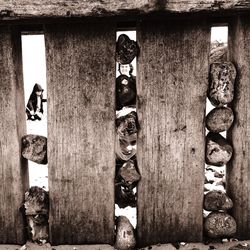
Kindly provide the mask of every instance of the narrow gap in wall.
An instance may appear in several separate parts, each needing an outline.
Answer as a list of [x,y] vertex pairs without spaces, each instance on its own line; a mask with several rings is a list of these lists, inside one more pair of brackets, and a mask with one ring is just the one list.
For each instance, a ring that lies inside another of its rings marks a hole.
[[[214,101],[211,101],[211,97],[209,97],[211,92],[211,77],[210,73],[211,69],[211,64],[217,62],[224,62],[228,60],[228,26],[224,25],[219,25],[211,27],[210,53],[209,86],[207,102],[206,103],[206,116],[213,110],[226,105],[219,104],[215,104]],[[206,194],[210,191],[215,190],[226,192],[226,165],[218,164],[213,164],[207,159],[208,145],[206,142],[206,153],[205,176],[205,181],[204,194]],[[206,218],[211,212],[204,209],[204,217]],[[218,133],[226,139],[226,131]],[[214,155],[218,152],[218,148],[214,148]],[[206,128],[206,137],[210,131]],[[211,156],[213,154],[209,151]],[[213,91],[216,91],[215,87]]]
[[[22,32],[22,53],[23,67],[24,87],[26,111],[26,119],[27,134],[38,135],[43,136],[47,138],[47,97],[46,74],[45,44],[44,35],[36,33]],[[36,186],[41,187],[48,191],[48,165],[43,162],[41,165],[29,159],[28,163],[29,167],[29,187]],[[36,138],[30,138],[27,143],[27,149],[31,150],[35,147],[37,151],[44,150],[43,145],[45,141],[41,141]],[[34,152],[33,156],[30,154],[36,161],[40,162],[43,158],[37,158]]]
[[[125,166],[129,167],[129,164],[135,164],[134,166],[138,172],[136,157],[136,145],[137,133],[133,133],[133,124],[128,120],[132,118],[138,119],[132,115],[136,115],[136,107],[135,103],[136,97],[136,89],[135,91],[135,96],[134,101],[128,101],[127,97],[130,98],[131,93],[127,96],[123,88],[122,90],[117,86],[128,86],[129,92],[135,87],[136,88],[136,56],[131,63],[126,64],[122,64],[116,63],[116,169],[115,190],[115,216],[126,216],[129,220],[135,229],[136,228],[137,220],[136,216],[137,214],[136,204],[137,204],[136,198],[137,188],[135,187],[131,188],[124,185],[124,181],[119,174],[120,168]],[[127,27],[122,27],[116,34],[116,38],[118,41],[119,36],[123,34],[127,35],[131,40],[136,41],[136,33],[135,28],[131,29],[125,28]],[[126,129],[130,132],[125,136],[126,137],[121,136]],[[124,92],[120,94],[122,95],[117,94],[119,91]],[[128,114],[132,116],[129,119]],[[118,134],[120,134],[119,139],[118,138]],[[129,175],[126,172],[125,175]]]

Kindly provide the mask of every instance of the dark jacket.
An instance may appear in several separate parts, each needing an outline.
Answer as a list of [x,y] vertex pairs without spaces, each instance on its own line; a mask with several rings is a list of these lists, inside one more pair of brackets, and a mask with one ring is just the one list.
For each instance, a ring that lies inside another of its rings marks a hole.
[[[33,111],[36,112],[37,110],[37,98],[36,92],[38,91],[42,91],[43,93],[43,91],[42,87],[38,84],[36,83],[34,86],[33,90],[29,98],[27,105],[26,112],[29,113],[31,112],[29,111]],[[41,95],[37,97],[40,98],[41,99],[41,103],[40,112],[43,113],[43,102],[45,102],[48,100],[44,99],[43,98],[43,94],[41,94]]]

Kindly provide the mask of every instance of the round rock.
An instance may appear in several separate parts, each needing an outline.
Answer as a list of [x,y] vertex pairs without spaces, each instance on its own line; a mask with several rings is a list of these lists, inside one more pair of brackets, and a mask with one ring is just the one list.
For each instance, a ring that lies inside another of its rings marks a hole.
[[132,225],[128,219],[124,216],[120,216],[117,218],[116,227],[116,237],[115,248],[119,250],[131,250],[135,248],[136,242],[134,233],[134,229]]
[[233,207],[233,203],[231,199],[229,198],[225,192],[217,190],[211,190],[213,191],[209,191],[204,197],[204,209],[208,211],[228,210],[232,208]]
[[49,196],[48,192],[44,190],[44,189],[37,186],[31,186],[27,192],[25,192],[25,200],[24,204],[25,212],[26,215],[43,214],[48,214],[49,212]]
[[209,86],[208,97],[211,102],[214,106],[219,106],[227,104],[231,102],[232,102],[234,95],[234,83],[236,76],[236,70],[234,65],[230,62],[220,62],[222,63],[216,62],[218,63],[212,63],[210,67],[210,77]]
[[43,136],[30,134],[22,137],[22,156],[27,159],[37,163],[40,164],[47,164],[47,138]]
[[206,126],[208,130],[215,133],[219,133],[225,131],[227,131],[231,126],[234,120],[234,115],[232,109],[227,107],[217,107],[219,108],[215,108],[209,112],[206,118]]
[[236,222],[234,218],[228,214],[224,212],[212,212],[205,218],[204,229],[207,236],[211,238],[231,237],[235,235],[237,226],[236,227]]
[[206,155],[205,153],[206,159],[206,164],[210,165],[221,166],[225,165],[231,158],[233,153],[233,149],[231,145],[229,143],[224,137],[217,133],[209,132],[206,137]]
[[116,179],[121,180],[121,181],[123,184],[122,185],[126,186],[131,187],[133,188],[140,179],[141,177],[136,168],[134,160],[130,160],[126,162],[122,165],[122,166],[118,171],[118,173]]
[[132,106],[136,104],[136,82],[135,78],[131,77],[129,77],[126,75],[120,75],[120,76],[116,78],[116,109],[120,110],[123,107],[128,106]]
[[121,34],[118,38],[117,42],[116,43],[116,61],[121,64],[127,64],[131,63],[136,56],[138,56],[139,52],[139,47],[136,41],[132,40],[125,34]]
[[132,207],[136,207],[137,201],[136,196],[136,192],[135,194],[132,188],[132,190],[128,188],[116,184],[115,187],[115,202],[119,207],[120,208],[124,208],[129,206]]

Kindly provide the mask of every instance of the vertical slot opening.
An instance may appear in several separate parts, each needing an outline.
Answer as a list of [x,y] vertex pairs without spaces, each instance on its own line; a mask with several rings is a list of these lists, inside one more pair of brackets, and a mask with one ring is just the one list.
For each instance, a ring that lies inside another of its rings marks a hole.
[[[216,199],[221,199],[222,197],[217,197],[220,195],[211,195],[211,191],[218,191],[226,194],[226,164],[231,158],[230,154],[232,153],[229,144],[230,144],[227,140],[227,133],[228,127],[224,129],[220,125],[216,124],[215,120],[220,121],[223,114],[229,114],[227,109],[230,104],[233,90],[228,82],[230,82],[229,76],[230,72],[230,66],[228,60],[228,25],[218,25],[211,27],[210,53],[209,82],[206,106],[206,150],[205,155],[206,159],[205,170],[204,204],[205,230],[205,236],[209,238],[214,238],[207,232],[206,225],[209,217],[212,218],[212,213],[216,216],[214,212],[225,210],[225,212],[229,209],[216,209],[214,201]],[[206,195],[209,193],[210,196]]]
[[[24,32],[21,37],[22,39],[22,51],[23,69],[24,85],[26,116],[27,135],[35,135],[47,137],[47,101],[46,70],[45,47],[44,34],[30,33]],[[36,137],[27,139],[27,154],[39,162],[44,161],[41,163],[37,163],[31,160],[28,160],[29,174],[29,186],[37,186],[48,190],[48,166],[42,158],[48,158],[44,156],[43,150],[48,150],[44,146],[44,140],[40,140],[39,137]],[[37,154],[41,154],[39,158]],[[32,155],[31,151],[35,152]]]
[[[134,175],[133,178],[138,178],[139,174],[136,157],[136,148],[137,132],[133,133],[134,126],[138,127],[136,108],[136,62],[137,58],[136,57],[129,63],[116,63],[116,136],[119,134],[118,129],[122,134],[126,129],[129,131],[129,135],[125,136],[126,138],[119,137],[119,140],[116,139],[116,165],[115,194],[115,217],[126,216],[135,229],[136,228],[137,222],[137,192],[136,183],[132,188],[124,185],[124,179],[121,178],[121,168],[127,169],[130,173]],[[126,35],[130,40],[136,41],[136,32],[135,28],[128,29],[118,29],[116,35],[116,43],[121,35]],[[123,86],[128,85],[131,92],[129,97],[124,91],[120,96],[118,92],[122,90],[118,86]],[[122,172],[125,177],[128,177],[129,173]],[[131,171],[134,167],[138,175],[133,171]],[[135,94],[134,98],[130,96]],[[129,122],[132,118],[132,123]],[[133,123],[135,120],[135,126]]]

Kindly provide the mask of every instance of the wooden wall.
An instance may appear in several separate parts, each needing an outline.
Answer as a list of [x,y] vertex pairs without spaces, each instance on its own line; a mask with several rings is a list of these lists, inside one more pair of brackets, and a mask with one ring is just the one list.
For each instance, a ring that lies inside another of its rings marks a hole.
[[74,17],[111,17],[115,18],[123,15],[126,19],[140,15],[156,13],[160,12],[168,15],[173,13],[185,15],[187,13],[197,13],[201,12],[204,13],[224,15],[226,11],[237,12],[250,10],[250,0],[183,0],[179,1],[173,0],[125,0],[121,1],[113,0],[104,1],[96,0],[66,0],[26,0],[21,3],[17,0],[8,1],[4,0],[0,0],[0,17],[1,21],[29,19],[29,22],[43,18],[66,18],[68,19]]
[[47,25],[45,29],[47,65],[48,103],[48,148],[50,204],[50,230],[52,244],[66,244],[113,243],[114,237],[114,184],[115,162],[114,146],[115,138],[115,39],[115,27],[113,23],[103,22],[98,23]]
[[0,187],[0,244],[6,243],[19,244],[25,243],[24,227],[22,214],[19,209],[21,207],[23,200],[25,191],[28,186],[27,161],[21,158],[21,138],[26,132],[24,94],[22,76],[21,42],[19,32],[6,26],[1,26],[0,29],[0,127],[1,125],[0,134],[0,180],[1,178]]
[[[138,149],[137,156],[139,169],[142,177],[138,187],[138,218],[137,237],[139,246],[144,246],[159,243],[186,241],[202,241],[203,220],[204,159],[205,137],[204,120],[208,80],[210,25],[200,19],[169,19],[163,20],[142,20],[139,24],[137,32],[140,54],[138,58],[137,79],[137,110],[141,129],[138,136]],[[48,95],[48,148],[50,203],[50,235],[52,244],[114,244],[114,228],[115,118],[115,24],[110,21],[98,22],[45,24]],[[21,137],[26,133],[24,93],[23,89],[20,32],[8,26],[0,26],[0,122],[1,126],[0,155],[0,212],[0,243],[23,244],[25,240],[24,225],[22,215],[19,209],[23,201],[24,193],[28,187],[27,162],[21,156]],[[232,17],[229,29],[229,44],[230,58],[237,67],[237,77],[235,87],[235,98],[232,105],[236,119],[228,136],[234,148],[234,155],[227,168],[227,192],[234,202],[233,215],[237,222],[237,239],[250,239],[250,189],[249,181],[250,123],[249,119],[250,93],[249,87],[250,75],[250,18],[243,14],[238,17]]]
[[140,247],[155,243],[186,241],[202,241],[203,219],[202,213],[203,205],[204,171],[204,121],[208,80],[208,62],[210,31],[208,25],[199,20],[165,20],[157,22],[147,21],[141,22],[137,33],[140,50],[140,55],[138,59],[138,79],[137,84],[138,102],[138,115],[141,128],[139,133],[137,158],[140,171],[142,177],[138,189],[138,239]]
[[250,20],[249,16],[243,16],[232,19],[229,28],[229,46],[230,58],[237,68],[237,76],[235,86],[235,97],[232,106],[235,116],[235,120],[231,130],[229,131],[228,136],[234,148],[234,155],[227,167],[227,192],[234,202],[233,215],[237,223],[237,238],[242,239],[249,239],[250,235],[250,164],[250,87],[250,49],[249,45],[250,41]]

